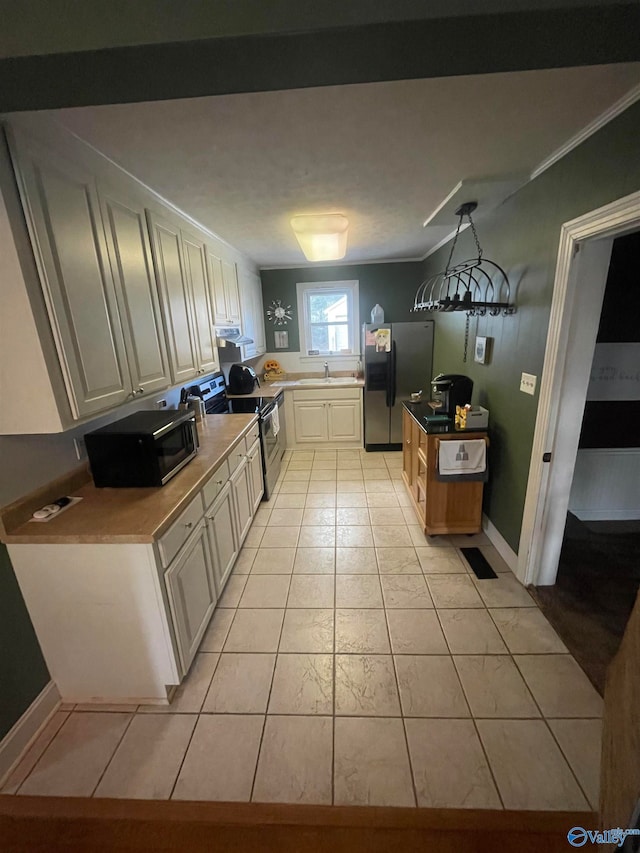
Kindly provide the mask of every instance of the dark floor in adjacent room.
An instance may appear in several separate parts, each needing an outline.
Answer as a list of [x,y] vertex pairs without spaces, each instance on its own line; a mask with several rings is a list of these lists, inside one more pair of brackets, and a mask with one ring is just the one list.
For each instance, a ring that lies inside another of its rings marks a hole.
[[556,586],[535,587],[531,590],[540,607],[599,692],[603,695],[607,668],[617,651],[640,585],[640,521],[613,521],[583,522],[568,512]]

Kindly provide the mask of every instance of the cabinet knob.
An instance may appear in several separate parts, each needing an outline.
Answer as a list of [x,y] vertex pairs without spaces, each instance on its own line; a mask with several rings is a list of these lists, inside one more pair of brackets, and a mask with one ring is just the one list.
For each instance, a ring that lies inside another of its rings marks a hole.
[[187,522],[183,524],[187,529],[191,529],[193,526],[193,522]]
[[216,480],[216,485],[223,485],[223,480],[218,480],[217,482]]
[[144,389],[140,387],[136,390],[135,394],[140,395],[144,394]]

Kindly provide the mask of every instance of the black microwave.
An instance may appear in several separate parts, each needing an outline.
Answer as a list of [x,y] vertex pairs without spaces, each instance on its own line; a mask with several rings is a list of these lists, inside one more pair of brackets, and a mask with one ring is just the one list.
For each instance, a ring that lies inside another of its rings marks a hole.
[[94,483],[98,487],[143,487],[162,486],[188,463],[197,454],[198,440],[194,411],[141,411],[84,435],[86,447]]

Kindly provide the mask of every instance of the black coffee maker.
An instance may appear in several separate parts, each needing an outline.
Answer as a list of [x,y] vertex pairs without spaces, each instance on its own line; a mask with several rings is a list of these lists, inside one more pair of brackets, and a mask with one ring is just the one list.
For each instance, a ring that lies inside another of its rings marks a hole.
[[435,413],[442,414],[454,419],[456,411],[456,406],[463,406],[471,402],[473,387],[473,380],[465,375],[451,374],[439,374],[431,380],[432,399],[430,403]]

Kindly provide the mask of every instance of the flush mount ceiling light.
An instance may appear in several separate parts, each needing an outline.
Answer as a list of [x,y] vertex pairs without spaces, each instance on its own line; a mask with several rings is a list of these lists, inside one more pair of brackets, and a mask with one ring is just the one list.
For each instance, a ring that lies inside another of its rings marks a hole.
[[[471,215],[477,206],[477,202],[465,202],[454,212],[459,218],[446,269],[423,282],[417,290],[412,311],[426,310],[431,311],[465,311],[468,315],[483,315],[487,313],[496,316],[502,313],[506,315],[515,313],[517,307],[512,303],[509,280],[504,270],[496,263],[483,257],[483,253]],[[472,231],[478,256],[454,264],[452,263],[458,237],[465,217]]]
[[346,255],[348,220],[343,214],[323,214],[321,215],[296,215],[291,220],[291,226],[307,260],[314,262],[336,260],[342,259]]

